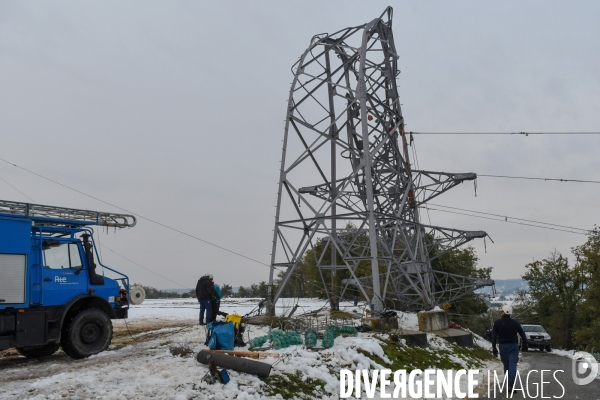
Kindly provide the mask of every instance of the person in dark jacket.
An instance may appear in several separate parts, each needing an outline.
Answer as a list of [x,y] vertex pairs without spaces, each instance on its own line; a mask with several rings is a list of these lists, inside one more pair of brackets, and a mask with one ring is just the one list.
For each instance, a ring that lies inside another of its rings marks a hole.
[[211,321],[212,311],[211,303],[214,296],[214,287],[212,281],[212,275],[206,275],[201,277],[198,281],[196,288],[196,295],[198,300],[200,304],[199,323],[201,325],[205,325],[205,320],[207,324]]
[[524,348],[527,348],[527,338],[519,322],[510,317],[513,311],[511,306],[506,305],[502,307],[501,318],[495,321],[492,331],[492,349],[494,356],[498,356],[498,350],[495,343],[499,342],[501,360],[504,366],[504,371],[508,376],[508,380],[509,392],[514,384],[516,376],[517,364],[519,357],[518,335],[521,337]]

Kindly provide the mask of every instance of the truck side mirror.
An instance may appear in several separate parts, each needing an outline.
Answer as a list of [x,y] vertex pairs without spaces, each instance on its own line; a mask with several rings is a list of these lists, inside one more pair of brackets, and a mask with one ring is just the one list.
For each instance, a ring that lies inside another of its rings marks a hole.
[[51,249],[49,248],[60,246],[61,243],[57,240],[49,239],[48,240],[44,240],[42,243],[42,249],[44,250]]

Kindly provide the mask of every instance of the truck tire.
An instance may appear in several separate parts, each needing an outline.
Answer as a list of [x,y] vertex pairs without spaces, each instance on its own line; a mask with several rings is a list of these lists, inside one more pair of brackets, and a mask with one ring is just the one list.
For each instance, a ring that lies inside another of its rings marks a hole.
[[36,346],[16,347],[16,349],[19,353],[27,358],[39,358],[51,356],[53,354],[59,349],[61,343],[51,343],[44,345],[40,346]]
[[107,349],[112,339],[113,333],[112,323],[110,319],[105,313],[98,309],[91,308],[83,310],[76,314],[64,325],[61,340],[61,345],[65,353],[72,358],[78,359],[85,358],[103,351]]

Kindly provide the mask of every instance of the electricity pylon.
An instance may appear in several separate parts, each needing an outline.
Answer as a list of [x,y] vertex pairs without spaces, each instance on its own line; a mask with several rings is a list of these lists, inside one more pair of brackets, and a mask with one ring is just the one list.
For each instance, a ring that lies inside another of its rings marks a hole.
[[[386,297],[399,302],[398,309],[429,309],[443,301],[454,300],[478,287],[494,284],[491,280],[479,280],[432,270],[432,259],[471,240],[488,236],[484,231],[464,231],[425,225],[420,222],[419,207],[462,182],[476,179],[475,173],[450,173],[413,170],[409,158],[409,138],[405,130],[397,88],[398,62],[392,31],[392,9],[388,7],[381,16],[364,25],[344,29],[333,34],[316,35],[292,69],[294,77],[289,96],[284,134],[269,283],[271,312],[306,251],[314,246],[317,240],[325,240],[331,260],[329,265],[322,265],[324,251],[316,261],[332,310],[338,307],[339,299],[350,286],[357,287],[370,302],[374,316],[382,312]],[[360,279],[355,273],[360,261],[371,262],[371,275]],[[353,278],[337,283],[337,270],[347,269]],[[285,272],[278,287],[274,288],[275,268],[283,267]],[[322,270],[331,270],[331,283],[324,282]]]

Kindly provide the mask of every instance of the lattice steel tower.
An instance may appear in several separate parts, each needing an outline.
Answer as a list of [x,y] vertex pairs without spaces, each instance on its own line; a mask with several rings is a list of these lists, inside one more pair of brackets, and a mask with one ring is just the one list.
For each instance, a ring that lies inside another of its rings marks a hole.
[[[420,223],[419,206],[464,181],[477,179],[474,173],[449,173],[413,170],[410,164],[407,139],[396,82],[399,73],[392,29],[392,9],[388,7],[381,16],[364,25],[344,29],[331,35],[323,34],[313,37],[308,48],[293,67],[294,79],[290,91],[284,135],[270,274],[270,298],[272,310],[306,250],[313,246],[318,238],[324,239],[332,260],[330,265],[321,265],[322,258],[316,261],[320,272],[325,269],[331,270],[332,283],[323,281],[332,309],[337,309],[339,300],[349,286],[356,286],[371,303],[375,315],[382,312],[385,298],[395,298],[403,309],[429,309],[440,303],[453,300],[479,287],[494,284],[491,280],[481,280],[439,272],[430,268],[432,259],[475,238],[483,238],[488,235],[482,231],[473,232],[429,226]],[[368,277],[357,277],[355,272],[361,260],[370,260],[372,274]],[[283,279],[277,288],[273,287],[276,267],[285,267]],[[336,272],[342,269],[348,270],[352,278],[337,283]],[[338,256],[343,262],[337,265]]]

